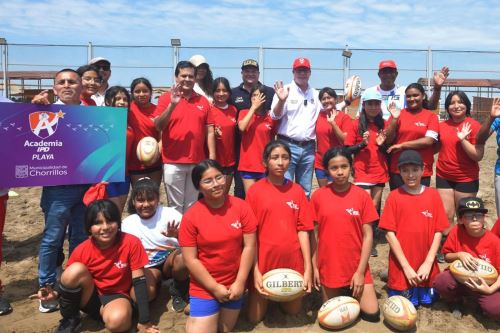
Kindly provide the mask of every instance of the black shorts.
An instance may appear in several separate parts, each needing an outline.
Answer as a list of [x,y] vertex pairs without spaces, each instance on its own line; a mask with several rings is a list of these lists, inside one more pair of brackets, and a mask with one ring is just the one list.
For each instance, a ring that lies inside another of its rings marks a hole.
[[448,180],[447,180],[436,175],[436,188],[439,189],[452,189],[458,192],[467,193],[477,193],[479,189],[479,180],[477,180],[469,182],[456,182]]
[[233,165],[234,166],[222,167],[222,173],[227,176],[233,176],[235,172],[235,166]]
[[163,169],[162,165],[160,163],[160,165],[153,167],[148,168],[141,170],[128,170],[130,176],[131,175],[142,175],[151,173],[159,171],[162,171]]
[[371,189],[375,187],[379,187],[383,188],[385,187],[385,183],[378,183],[376,184],[371,185],[365,184],[354,184],[357,186],[361,188],[366,190]]
[[102,320],[100,312],[101,307],[106,305],[115,299],[124,298],[129,300],[134,309],[134,303],[132,299],[127,295],[122,294],[118,294],[98,295],[95,286],[94,291],[86,305],[81,309],[84,312],[94,319],[97,320]]
[[[391,173],[390,175],[390,179],[389,183],[391,191],[400,187],[405,184],[404,183],[400,174],[395,174]],[[432,177],[428,176],[426,177],[422,177],[421,180],[421,184],[425,186],[430,187],[431,178]]]

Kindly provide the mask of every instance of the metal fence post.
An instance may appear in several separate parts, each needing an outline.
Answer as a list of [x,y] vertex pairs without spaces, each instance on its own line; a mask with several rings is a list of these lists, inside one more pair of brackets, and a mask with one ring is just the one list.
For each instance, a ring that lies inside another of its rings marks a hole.
[[265,75],[264,57],[264,50],[262,46],[259,46],[259,50],[258,55],[260,68],[262,68],[262,73],[260,73],[260,81],[262,82],[266,82],[264,81]]
[[5,38],[0,38],[0,44],[2,51],[2,61],[3,81],[3,94],[5,98],[8,98],[9,93],[8,74],[7,76],[8,67],[7,63],[8,61],[8,47],[7,42]]
[[87,63],[91,63],[90,62],[93,57],[93,47],[92,42],[88,42],[87,53]]
[[433,73],[432,58],[432,50],[430,46],[428,47],[427,66],[426,64],[427,70],[427,74],[426,72],[427,78],[427,92],[430,93],[431,89],[431,78]]

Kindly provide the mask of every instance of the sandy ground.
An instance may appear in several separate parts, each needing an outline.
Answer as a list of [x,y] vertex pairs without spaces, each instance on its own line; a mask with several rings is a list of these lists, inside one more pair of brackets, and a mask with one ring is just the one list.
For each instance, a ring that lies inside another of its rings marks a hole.
[[[56,327],[60,318],[60,313],[42,314],[38,312],[38,303],[27,298],[37,290],[37,253],[43,227],[43,216],[39,207],[39,203],[41,188],[20,188],[14,189],[20,196],[10,198],[4,236],[4,262],[0,271],[0,277],[6,287],[5,297],[11,301],[14,309],[11,314],[0,317],[0,333],[15,332],[50,332]],[[462,319],[453,318],[446,305],[438,301],[432,308],[419,308],[417,328],[412,331],[425,332],[495,332],[500,330],[500,322],[490,320],[479,314],[473,306],[468,306]],[[243,310],[235,329],[236,332],[323,332],[316,321],[317,311],[321,305],[319,294],[312,294],[304,298],[304,309],[298,316],[285,316],[276,304],[271,305],[264,321],[254,327],[246,321]],[[479,196],[483,198],[491,214],[487,221],[489,226],[495,221],[494,194],[493,184],[494,178],[493,167],[496,156],[496,144],[493,136],[487,143],[486,155],[481,164],[480,191]],[[170,299],[166,288],[162,288],[160,295],[151,305],[153,322],[158,324],[162,332],[184,332],[186,316],[168,310]],[[380,304],[384,301],[387,296],[385,285],[378,277],[378,273],[386,268],[388,255],[388,244],[378,244],[379,257],[369,259]],[[375,324],[359,321],[352,326],[343,330],[353,332],[394,332],[382,322]],[[82,332],[105,332],[102,326],[90,319],[84,319]],[[164,193],[161,202],[166,203]]]

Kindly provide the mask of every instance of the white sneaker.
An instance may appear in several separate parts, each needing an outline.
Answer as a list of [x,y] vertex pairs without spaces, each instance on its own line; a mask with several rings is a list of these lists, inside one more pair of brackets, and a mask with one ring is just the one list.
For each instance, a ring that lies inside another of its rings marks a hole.
[[59,309],[59,305],[57,300],[51,301],[41,301],[40,299],[39,304],[39,311],[42,313],[48,313],[56,311]]

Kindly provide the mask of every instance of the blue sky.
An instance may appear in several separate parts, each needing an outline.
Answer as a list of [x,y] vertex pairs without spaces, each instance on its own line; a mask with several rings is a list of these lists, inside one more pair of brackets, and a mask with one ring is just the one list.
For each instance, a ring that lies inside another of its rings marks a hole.
[[[239,50],[207,50],[193,47],[208,46],[328,48],[343,48],[346,44],[355,49],[374,48],[439,49],[499,51],[500,7],[497,1],[444,0],[440,1],[328,1],[324,0],[310,1],[299,0],[279,1],[244,0],[195,1],[62,0],[9,0],[0,4],[0,35],[10,43],[85,44],[90,41],[96,45],[170,45],[170,38],[181,38],[183,47],[180,58],[187,58],[197,52],[206,55],[216,74],[228,76],[235,84],[240,79],[238,66],[244,58],[258,56],[257,49]],[[171,80],[171,51],[167,49],[115,49],[102,48],[93,50],[95,54],[112,57],[114,68],[113,77],[118,83],[126,85],[131,77],[143,75],[150,77],[155,84],[167,85]],[[273,67],[266,72],[265,80],[268,84],[277,78],[289,81],[292,73],[287,69],[295,56],[304,55],[310,57],[313,65],[322,69],[316,77],[315,85],[320,86],[336,81],[333,85],[340,86],[342,59],[339,52],[311,51],[296,50],[287,52],[268,50],[265,55],[266,67]],[[375,68],[381,58],[395,58],[403,69],[399,75],[407,81],[425,75],[426,54],[421,52],[375,52],[355,51],[350,64],[365,78],[367,85],[376,81]],[[10,62],[16,64],[35,63],[41,65],[63,65],[76,66],[86,62],[86,48],[41,48],[13,47],[9,49]],[[485,76],[498,77],[500,54],[477,55],[437,53],[433,56],[433,69],[448,64],[464,77],[469,70],[492,71]],[[161,68],[128,69],[123,67],[140,65]],[[19,65],[10,69],[24,69]]]

